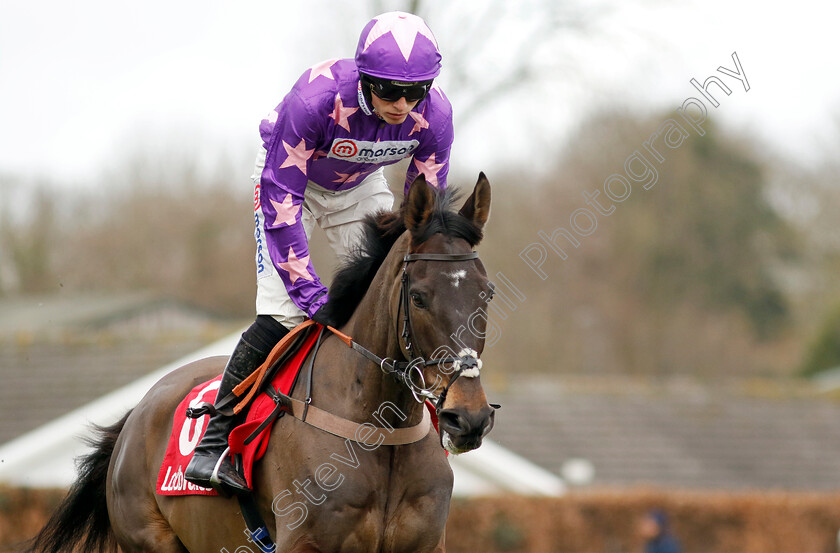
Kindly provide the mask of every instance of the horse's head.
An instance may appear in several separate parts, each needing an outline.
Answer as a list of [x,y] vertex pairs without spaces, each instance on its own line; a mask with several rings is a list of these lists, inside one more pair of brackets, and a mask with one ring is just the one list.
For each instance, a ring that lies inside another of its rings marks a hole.
[[485,343],[487,304],[493,293],[485,269],[473,249],[481,239],[489,213],[491,196],[489,183],[482,172],[474,189],[458,213],[448,212],[445,200],[419,176],[411,186],[402,211],[408,235],[408,254],[404,257],[400,276],[399,295],[394,307],[402,347],[409,359],[420,361],[408,371],[409,384],[417,395],[433,398],[436,402],[441,444],[451,453],[461,453],[477,448],[494,425],[494,410],[488,403],[480,381],[481,355]]

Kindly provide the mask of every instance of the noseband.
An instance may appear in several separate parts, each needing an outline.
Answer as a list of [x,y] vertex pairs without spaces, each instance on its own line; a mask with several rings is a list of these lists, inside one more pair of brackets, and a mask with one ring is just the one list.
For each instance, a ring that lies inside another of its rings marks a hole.
[[[405,255],[403,260],[400,295],[397,316],[398,321],[402,312],[402,330],[400,334],[409,361],[399,361],[388,358],[382,358],[347,337],[351,347],[378,365],[383,373],[390,375],[403,384],[407,386],[416,400],[421,403],[428,399],[433,401],[437,412],[441,409],[450,388],[459,377],[466,372],[476,376],[482,364],[475,351],[470,349],[462,349],[458,356],[425,360],[419,347],[415,348],[413,337],[414,333],[410,315],[410,280],[407,270],[409,263],[415,261],[441,261],[452,262],[478,259],[478,252],[472,251],[467,253],[456,254],[438,253],[418,253]],[[427,389],[422,368],[438,364],[451,364],[453,375],[439,396]],[[419,385],[415,381],[419,377]]]

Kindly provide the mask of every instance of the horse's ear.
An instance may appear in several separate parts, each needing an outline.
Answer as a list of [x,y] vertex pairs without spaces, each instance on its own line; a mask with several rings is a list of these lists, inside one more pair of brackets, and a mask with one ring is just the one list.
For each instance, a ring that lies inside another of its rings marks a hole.
[[484,173],[480,172],[477,182],[473,191],[459,212],[459,214],[473,221],[478,226],[482,228],[487,221],[490,213],[491,193],[489,182]]
[[424,174],[420,174],[414,180],[409,189],[408,195],[405,203],[404,218],[406,228],[413,234],[427,223],[432,216],[435,205],[435,192],[426,182]]

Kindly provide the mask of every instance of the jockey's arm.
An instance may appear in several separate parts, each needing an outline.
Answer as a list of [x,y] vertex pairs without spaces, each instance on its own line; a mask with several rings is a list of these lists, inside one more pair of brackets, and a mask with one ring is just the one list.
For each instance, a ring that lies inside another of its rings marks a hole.
[[261,130],[266,151],[266,160],[260,180],[260,202],[265,221],[266,244],[277,271],[284,283],[292,301],[310,317],[327,301],[327,289],[317,275],[310,259],[309,246],[303,224],[301,211],[308,179],[308,171],[322,131],[318,120],[294,91],[287,96],[276,110],[277,116],[275,122],[264,121]]
[[424,133],[424,139],[414,153],[406,173],[405,193],[407,196],[410,185],[419,174],[424,174],[427,183],[442,191],[446,189],[449,170],[449,161],[451,148],[454,138],[451,105],[436,86],[429,94],[435,98],[429,98],[430,112],[428,118],[429,132]]

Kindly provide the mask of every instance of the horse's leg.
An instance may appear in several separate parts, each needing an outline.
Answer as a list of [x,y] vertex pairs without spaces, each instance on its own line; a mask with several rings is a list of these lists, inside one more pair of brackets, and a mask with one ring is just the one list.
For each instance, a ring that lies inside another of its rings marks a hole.
[[109,470],[108,508],[115,536],[123,552],[128,553],[188,553],[160,511],[156,502],[153,489],[150,489],[144,476],[149,473],[145,456],[137,453],[137,446],[144,443],[148,427],[147,422],[151,414],[147,405],[141,404],[135,409],[117,441]]
[[157,477],[172,427],[173,412],[186,393],[196,385],[219,373],[224,365],[224,358],[213,358],[191,364],[169,374],[153,387],[135,409],[120,436],[111,460],[108,506],[115,534],[125,553],[157,552],[170,553],[219,553],[225,550],[234,552],[247,543],[244,533],[244,523],[236,499],[210,496],[162,496],[155,493]]
[[124,513],[136,522],[126,529],[126,533],[121,533],[116,537],[123,553],[188,553],[188,552],[155,505],[147,502],[138,503],[135,513]]
[[182,544],[177,536],[158,509],[153,499],[150,501],[144,498],[130,504],[127,502],[121,506],[119,511],[110,516],[115,517],[120,517],[120,532],[114,532],[121,549],[125,553],[187,553],[187,549]]

